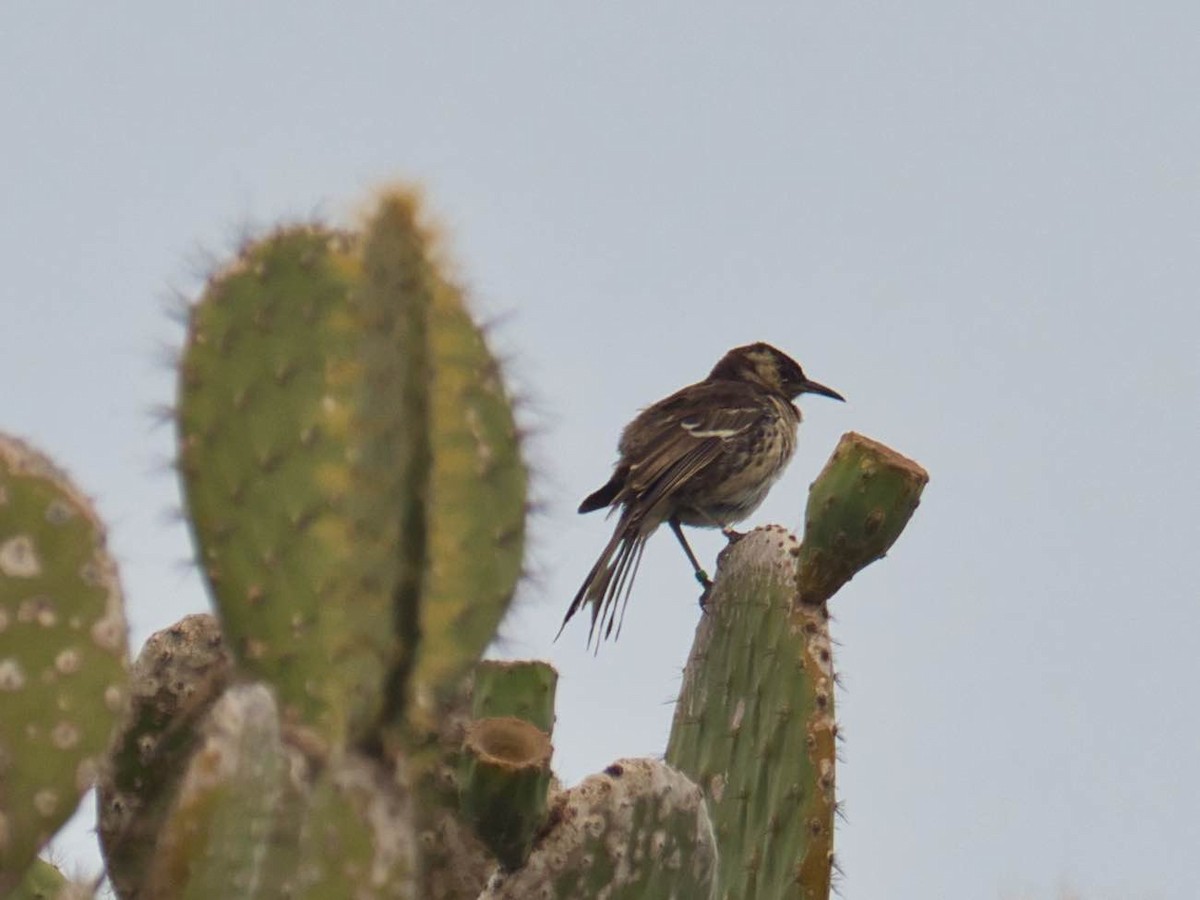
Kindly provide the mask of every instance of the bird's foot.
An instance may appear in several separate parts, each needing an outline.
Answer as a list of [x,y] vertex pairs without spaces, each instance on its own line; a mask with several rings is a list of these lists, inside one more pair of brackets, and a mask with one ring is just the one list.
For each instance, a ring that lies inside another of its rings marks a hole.
[[734,544],[745,536],[746,532],[740,532],[730,527],[722,528],[722,532],[730,545]]
[[702,612],[706,611],[707,602],[713,586],[712,582],[707,573],[700,569],[696,569],[695,574],[696,580],[700,583],[703,589],[699,599],[699,605]]

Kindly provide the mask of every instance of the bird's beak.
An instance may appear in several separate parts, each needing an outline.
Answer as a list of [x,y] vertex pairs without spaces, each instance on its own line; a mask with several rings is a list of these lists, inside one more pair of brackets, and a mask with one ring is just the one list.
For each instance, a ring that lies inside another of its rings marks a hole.
[[834,399],[845,402],[845,398],[840,394],[831,388],[816,382],[807,379],[800,384],[799,393],[812,393],[822,395]]

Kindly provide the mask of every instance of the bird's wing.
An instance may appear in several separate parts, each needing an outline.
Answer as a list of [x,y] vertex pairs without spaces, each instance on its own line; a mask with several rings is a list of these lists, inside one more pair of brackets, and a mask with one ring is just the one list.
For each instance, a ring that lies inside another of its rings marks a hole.
[[648,512],[690,479],[702,472],[725,453],[727,442],[740,439],[771,413],[753,393],[734,383],[702,383],[685,389],[644,410],[624,432],[621,442],[622,461],[630,466],[623,492],[626,496],[639,498],[639,506]]

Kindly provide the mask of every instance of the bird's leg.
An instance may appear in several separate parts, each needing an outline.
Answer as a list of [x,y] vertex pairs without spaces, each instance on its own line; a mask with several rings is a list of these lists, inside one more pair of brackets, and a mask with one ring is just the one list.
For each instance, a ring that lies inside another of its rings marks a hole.
[[677,538],[693,568],[695,577],[704,589],[701,599],[702,609],[712,584],[710,578],[700,565],[682,531],[681,525],[676,517],[670,517],[669,522],[671,529]]

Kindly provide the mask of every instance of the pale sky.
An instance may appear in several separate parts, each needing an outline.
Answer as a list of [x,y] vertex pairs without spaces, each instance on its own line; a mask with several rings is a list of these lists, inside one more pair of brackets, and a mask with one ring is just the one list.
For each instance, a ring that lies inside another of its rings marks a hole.
[[[1011,3],[504,4],[328,3],[7,3],[0,15],[0,255],[8,286],[0,296],[0,428],[31,439],[66,466],[100,506],[123,570],[133,642],[205,605],[168,467],[174,435],[152,415],[174,392],[166,352],[181,336],[167,313],[173,288],[188,292],[245,230],[316,212],[350,225],[380,184],[401,178],[423,183],[482,315],[502,318],[494,333],[538,433],[530,449],[541,513],[532,521],[531,570],[497,656],[550,658],[561,670],[555,766],[571,782],[622,756],[661,755],[698,611],[690,570],[668,532],[651,541],[618,643],[587,654],[582,623],[552,644],[563,610],[610,533],[601,516],[575,516],[577,502],[608,477],[620,428],[638,408],[703,375],[727,348],[761,338],[782,347],[850,402],[807,398],[797,458],[751,524],[799,525],[807,487],[843,431],[858,430],[918,459],[932,474],[924,502],[894,550],[831,601],[842,678],[839,855],[844,900],[1127,898],[1191,900],[1200,895],[1200,721],[1193,687],[1197,682],[1200,401],[1200,7],[1193,2]],[[60,843],[61,857],[96,865],[85,821]],[[692,542],[710,568],[722,539],[701,533]]]

